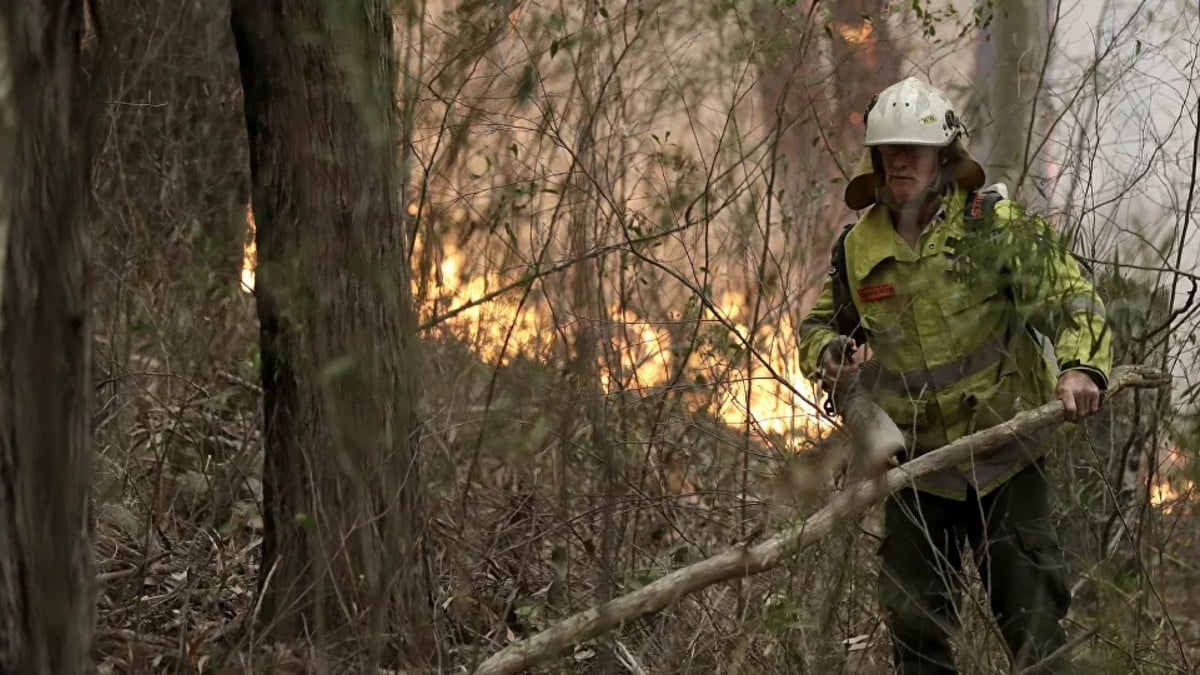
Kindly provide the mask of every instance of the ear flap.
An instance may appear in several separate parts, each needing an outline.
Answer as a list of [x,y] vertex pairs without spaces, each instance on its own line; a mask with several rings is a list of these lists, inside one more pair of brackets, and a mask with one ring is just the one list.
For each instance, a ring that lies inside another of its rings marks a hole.
[[966,146],[963,135],[959,135],[953,142],[951,156],[953,161],[945,167],[949,178],[966,190],[975,190],[983,186],[985,182],[985,171],[979,162],[973,158]]
[[844,192],[844,200],[848,207],[855,211],[868,207],[875,202],[875,194],[877,182],[877,175],[873,164],[871,151],[869,148],[864,151]]

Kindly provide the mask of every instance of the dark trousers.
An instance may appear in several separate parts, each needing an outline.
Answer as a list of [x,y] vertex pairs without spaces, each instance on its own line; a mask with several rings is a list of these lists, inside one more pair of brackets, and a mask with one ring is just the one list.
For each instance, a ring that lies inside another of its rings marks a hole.
[[[895,665],[902,675],[955,673],[948,633],[957,626],[955,573],[960,570],[964,547],[970,545],[988,596],[990,608],[1017,666],[1026,667],[1042,661],[1065,643],[1065,634],[1058,622],[1068,611],[1070,598],[1058,543],[1050,520],[1049,489],[1041,461],[1027,468],[983,498],[971,491],[965,501],[946,499],[907,488],[891,496],[886,503],[884,535],[881,547],[880,599],[893,637]],[[1038,673],[1062,673],[1063,663],[1047,663]]]

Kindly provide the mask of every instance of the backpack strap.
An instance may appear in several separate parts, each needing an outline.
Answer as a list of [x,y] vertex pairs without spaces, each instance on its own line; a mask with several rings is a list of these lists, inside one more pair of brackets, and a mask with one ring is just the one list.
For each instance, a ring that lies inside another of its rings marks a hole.
[[[829,273],[831,281],[831,292],[834,311],[833,326],[838,334],[851,337],[860,345],[864,343],[866,335],[861,325],[859,314],[851,296],[849,285],[845,246],[845,239],[855,224],[853,222],[846,225],[836,240],[831,255],[831,267]],[[822,408],[831,417],[839,413],[833,399],[834,392],[823,383],[821,388],[828,393]]]
[[[995,207],[1000,200],[1008,199],[1007,186],[1002,183],[997,183],[979,190],[968,193],[964,217],[964,228],[967,233],[978,234],[985,232],[994,223]],[[1022,320],[1018,320],[1018,325],[1011,324],[1005,327],[1004,344],[1007,344],[1015,329],[1022,330],[1029,334],[1032,339],[1039,341],[1040,337],[1032,326]],[[1004,292],[1011,303],[1016,302],[1012,286],[1006,285]],[[996,382],[1000,381],[1003,370],[1003,359],[1009,358],[1006,353],[997,369]]]
[[840,335],[852,337],[860,346],[867,341],[867,332],[862,326],[860,317],[852,298],[849,285],[845,246],[845,239],[856,223],[849,223],[844,228],[836,241],[831,257],[832,298],[834,309],[834,327]]
[[966,205],[964,217],[964,228],[969,233],[980,233],[992,224],[996,205],[1000,200],[1008,198],[1006,185],[998,183],[979,190],[969,192],[966,199]]

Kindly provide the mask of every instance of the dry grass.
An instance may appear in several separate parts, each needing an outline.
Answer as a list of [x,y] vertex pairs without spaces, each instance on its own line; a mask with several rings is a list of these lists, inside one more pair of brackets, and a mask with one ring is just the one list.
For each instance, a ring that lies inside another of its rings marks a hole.
[[[503,373],[490,407],[484,401],[489,370],[461,349],[440,349],[440,366],[457,373],[454,388],[430,393],[426,447],[431,467],[444,469],[441,481],[429,487],[433,505],[430,529],[440,581],[441,634],[452,661],[469,664],[512,637],[524,635],[596,601],[601,586],[619,592],[731,544],[744,516],[746,531],[762,530],[791,514],[779,498],[779,463],[755,443],[757,484],[743,506],[736,492],[743,438],[712,418],[676,412],[660,432],[662,448],[634,447],[616,511],[618,554],[610,566],[601,565],[597,553],[605,516],[596,462],[579,441],[588,428],[558,403],[564,385],[551,370],[531,364]],[[258,507],[257,391],[237,373],[214,371],[209,382],[191,380],[175,402],[162,392],[143,401],[130,431],[118,435],[130,445],[109,445],[100,453],[102,485],[110,486],[98,509],[97,553],[101,574],[99,655],[110,672],[142,672],[149,668],[178,672],[206,672],[240,663],[261,667],[262,651],[244,622],[253,612],[261,522]],[[775,659],[817,659],[805,642],[817,634],[840,640],[879,632],[870,606],[839,602],[867,582],[862,578],[842,578],[839,586],[819,591],[821,577],[848,562],[870,559],[860,540],[845,540],[828,555],[809,556],[790,570],[710,590],[656,617],[627,628],[615,641],[581,647],[572,659],[583,672],[610,652],[656,672],[667,664],[684,664],[684,671],[726,664],[732,652],[747,672],[762,672]],[[654,412],[658,400],[630,401],[630,416]],[[811,616],[806,597],[824,604],[823,616]],[[559,480],[559,462],[567,462],[566,484]]]
[[[438,578],[439,635],[447,654],[446,672],[474,662],[504,644],[596,602],[606,592],[621,592],[737,541],[739,532],[760,532],[807,512],[824,494],[797,494],[783,478],[800,459],[781,457],[710,417],[677,408],[663,415],[660,398],[634,398],[620,403],[625,437],[655,438],[627,447],[615,511],[616,556],[605,564],[598,555],[605,522],[599,464],[588,445],[588,423],[571,414],[570,385],[552,368],[524,362],[497,372],[448,341],[437,347],[436,367],[452,375],[427,391],[425,450],[432,482],[430,532]],[[231,367],[193,374],[180,386],[136,389],[126,403],[138,410],[128,430],[101,426],[101,436],[125,439],[102,447],[97,547],[101,584],[98,654],[105,672],[310,672],[323,659],[336,672],[355,672],[354,655],[316,655],[311,645],[261,645],[245,622],[253,615],[261,521],[258,511],[258,392],[232,360]],[[606,638],[586,644],[541,672],[696,672],[888,672],[888,639],[873,599],[877,513],[780,570],[735,583],[718,585]],[[1148,575],[1119,576],[1103,566],[1089,571],[1078,594],[1070,633],[1095,630],[1087,655],[1112,672],[1171,672],[1200,653],[1194,582],[1195,523],[1189,507],[1147,517],[1145,535],[1164,543],[1147,549]],[[1004,673],[1005,658],[988,623],[977,581],[970,575],[959,646],[967,672]],[[750,493],[740,494],[741,457],[750,448]],[[494,373],[498,379],[488,404],[488,385]]]

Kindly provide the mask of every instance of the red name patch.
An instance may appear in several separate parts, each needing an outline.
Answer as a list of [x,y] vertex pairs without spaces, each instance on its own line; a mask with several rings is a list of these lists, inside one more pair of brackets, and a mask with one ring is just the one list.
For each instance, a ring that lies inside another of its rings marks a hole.
[[969,213],[970,217],[979,218],[982,214],[984,200],[985,196],[983,192],[979,192],[975,196],[970,207]]
[[864,302],[869,302],[878,301],[895,296],[894,285],[889,283],[879,285],[860,287],[857,292],[860,300]]

